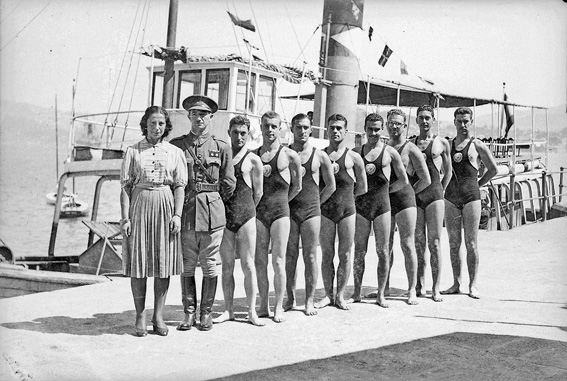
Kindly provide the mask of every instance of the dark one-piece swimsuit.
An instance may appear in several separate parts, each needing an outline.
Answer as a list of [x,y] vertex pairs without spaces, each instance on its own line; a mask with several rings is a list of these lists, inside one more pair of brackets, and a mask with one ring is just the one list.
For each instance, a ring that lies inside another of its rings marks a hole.
[[[273,222],[280,218],[290,216],[289,205],[288,201],[289,185],[281,175],[277,165],[277,161],[280,153],[283,146],[280,146],[275,156],[267,163],[263,162],[263,174],[264,178],[263,187],[263,195],[256,209],[256,217],[263,223],[265,227],[269,229]],[[260,147],[256,153],[260,157]]]
[[[417,207],[424,210],[432,203],[439,200],[443,200],[443,188],[441,182],[440,174],[433,160],[432,151],[433,142],[435,139],[435,135],[426,148],[422,151],[425,157],[426,163],[431,179],[431,184],[422,191],[416,194],[416,201]],[[413,176],[411,182],[412,186],[418,180],[417,176]],[[415,139],[416,146],[418,137],[415,138]]]
[[[345,218],[355,214],[356,211],[354,201],[354,181],[347,171],[345,165],[345,159],[347,154],[348,148],[346,148],[343,154],[336,162],[332,160],[331,161],[333,165],[336,185],[336,190],[327,201],[321,205],[321,215],[331,220],[336,224]],[[324,183],[321,177],[320,182],[320,189],[324,188]],[[334,169],[338,166],[338,170]],[[324,150],[328,153],[327,149]]]
[[[415,194],[414,190],[410,184],[407,184],[399,190],[395,192],[389,194],[390,200],[391,211],[391,215],[394,216],[401,211],[408,208],[412,207],[416,207]],[[397,177],[394,171],[391,171],[390,184],[392,184],[397,181]],[[400,154],[407,143],[407,141],[397,150]]]
[[236,188],[230,199],[225,203],[226,215],[226,228],[235,233],[247,222],[256,216],[256,212],[253,195],[253,192],[244,179],[242,172],[242,164],[249,153],[248,150],[234,168],[236,180]]
[[317,148],[313,148],[312,154],[306,163],[301,165],[305,171],[302,180],[302,189],[298,195],[289,202],[290,214],[291,219],[298,225],[300,225],[305,221],[313,217],[320,216],[321,214],[319,192],[319,187],[313,179],[312,170],[312,162]]
[[445,199],[449,201],[460,209],[469,202],[480,200],[480,192],[478,182],[478,170],[469,162],[468,151],[475,137],[471,137],[469,142],[462,151],[456,151],[454,139],[451,147],[451,157],[453,169],[453,175],[445,191]]
[[372,221],[378,216],[390,211],[389,186],[389,181],[384,174],[382,166],[383,155],[385,151],[386,145],[384,145],[380,154],[375,160],[371,162],[366,159],[364,155],[364,144],[361,149],[361,155],[364,161],[368,184],[368,192],[355,198],[356,212],[367,220]]

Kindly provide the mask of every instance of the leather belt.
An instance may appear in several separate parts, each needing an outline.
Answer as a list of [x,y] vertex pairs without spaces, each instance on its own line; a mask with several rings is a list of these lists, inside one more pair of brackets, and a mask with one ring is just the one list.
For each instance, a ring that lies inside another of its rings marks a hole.
[[219,184],[217,183],[214,184],[202,182],[191,182],[190,184],[190,188],[192,191],[201,192],[219,192]]

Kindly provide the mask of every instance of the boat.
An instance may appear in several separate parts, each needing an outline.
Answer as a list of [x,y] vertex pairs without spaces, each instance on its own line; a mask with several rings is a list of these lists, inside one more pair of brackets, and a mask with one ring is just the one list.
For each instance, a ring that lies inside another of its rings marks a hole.
[[87,203],[79,201],[76,197],[72,196],[67,199],[64,198],[61,203],[60,216],[62,218],[76,218],[86,216],[88,216],[89,212],[89,207]]
[[[55,205],[57,198],[57,192],[50,192],[45,194],[45,196],[47,204],[54,205]],[[74,199],[76,200],[78,194],[64,193],[62,196],[62,203],[67,203]]]
[[[349,9],[346,14],[342,2],[325,0],[320,73],[314,73],[296,67],[263,62],[252,54],[254,47],[245,39],[248,55],[191,56],[186,48],[176,48],[174,30],[168,30],[167,48],[154,45],[140,53],[152,58],[148,68],[150,81],[148,105],[161,104],[168,109],[175,128],[169,139],[179,136],[189,130],[189,122],[181,103],[186,96],[202,94],[212,98],[220,105],[211,125],[212,134],[224,137],[229,120],[236,115],[246,115],[251,121],[251,148],[261,144],[260,119],[265,110],[278,110],[283,102],[307,102],[314,113],[313,145],[320,147],[326,146],[325,132],[323,127],[326,116],[338,109],[348,118],[350,130],[347,140],[353,145],[361,145],[364,140],[361,121],[368,112],[383,107],[404,107],[409,109],[410,119],[412,109],[424,104],[433,104],[437,109],[467,106],[475,109],[484,105],[501,109],[521,106],[507,101],[450,94],[439,89],[431,82],[415,76],[410,79],[388,80],[364,73],[354,76],[348,73],[348,65],[358,65],[356,56],[345,44],[352,36],[344,37],[343,33],[355,33],[361,24],[363,0],[349,2],[359,8],[358,16]],[[119,180],[122,158],[127,147],[141,139],[138,123],[146,107],[125,110],[119,105],[117,109],[77,116],[73,107],[67,154],[62,173],[59,177],[50,239],[47,256],[18,258],[14,262],[46,270],[95,275],[114,274],[121,272],[121,234],[117,221],[99,221],[98,214],[103,182]],[[483,190],[486,228],[512,228],[519,223],[529,222],[527,218],[517,220],[515,210],[526,202],[534,204],[531,210],[535,222],[545,220],[553,202],[555,183],[549,183],[554,177],[544,171],[536,172],[534,155],[535,143],[532,126],[532,138],[528,147],[515,141],[491,144],[492,151],[512,154],[502,158],[502,177]],[[64,206],[66,184],[67,180],[86,176],[97,177],[90,221],[82,221],[89,228],[87,247],[83,253],[64,257],[55,255],[58,226],[63,215],[59,212]],[[514,177],[519,175],[517,150],[529,148],[533,158],[522,163],[522,168],[529,167],[530,179],[544,177],[538,189],[534,184],[530,200],[515,197]],[[291,96],[280,93],[284,81],[299,86],[300,93]],[[284,144],[290,140],[289,120],[283,117],[281,137]],[[177,1],[170,0],[170,17],[177,12]],[[155,59],[164,59],[164,64],[155,64]],[[340,16],[330,23],[331,14]],[[541,107],[525,106],[535,110],[546,109]],[[534,206],[539,203],[540,213]],[[130,48],[133,57],[136,49]],[[538,157],[538,163],[546,162]]]

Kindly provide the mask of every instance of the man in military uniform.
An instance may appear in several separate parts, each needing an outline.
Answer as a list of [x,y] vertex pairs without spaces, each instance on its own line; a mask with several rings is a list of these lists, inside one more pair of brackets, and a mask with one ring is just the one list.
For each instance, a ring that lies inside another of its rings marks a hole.
[[185,316],[177,330],[189,330],[195,323],[195,314],[197,305],[195,271],[198,262],[203,274],[199,329],[205,331],[212,329],[212,308],[215,297],[220,261],[219,248],[222,240],[224,227],[226,223],[224,201],[228,200],[234,191],[236,183],[230,148],[227,144],[211,135],[209,125],[218,107],[215,101],[205,96],[194,95],[185,99],[182,104],[184,109],[188,111],[188,117],[191,122],[191,129],[189,133],[169,142],[184,151],[187,160],[189,181],[185,190],[185,200],[182,219],[182,244],[184,269],[181,276],[182,298]]

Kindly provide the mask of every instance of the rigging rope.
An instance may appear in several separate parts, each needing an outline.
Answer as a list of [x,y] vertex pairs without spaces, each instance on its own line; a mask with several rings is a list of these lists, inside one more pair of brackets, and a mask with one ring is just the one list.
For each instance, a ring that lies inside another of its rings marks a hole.
[[30,21],[18,32],[17,32],[15,36],[6,43],[0,50],[1,51],[9,45],[12,41],[18,37],[19,37],[19,34],[25,30],[44,10],[51,4],[51,1],[49,1]]

